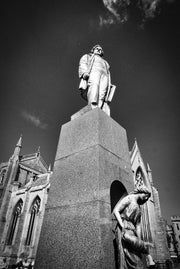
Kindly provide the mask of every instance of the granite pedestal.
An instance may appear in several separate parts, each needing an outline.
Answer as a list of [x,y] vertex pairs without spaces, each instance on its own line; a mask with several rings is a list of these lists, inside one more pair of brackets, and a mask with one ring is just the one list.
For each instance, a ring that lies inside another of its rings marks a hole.
[[35,269],[100,269],[115,269],[113,237],[111,222],[110,187],[115,180],[121,181],[129,192],[133,189],[133,183],[129,153],[126,132],[120,125],[98,108],[91,110],[86,109],[85,112],[76,117],[72,117],[71,121],[63,125],[61,131],[55,159],[54,168],[49,195],[36,258]]

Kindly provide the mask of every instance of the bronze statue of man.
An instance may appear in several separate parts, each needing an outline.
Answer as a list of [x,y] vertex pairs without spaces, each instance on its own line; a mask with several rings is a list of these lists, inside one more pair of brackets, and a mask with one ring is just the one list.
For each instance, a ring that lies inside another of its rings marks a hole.
[[133,269],[137,268],[138,259],[140,259],[142,254],[145,254],[149,265],[153,265],[155,264],[149,252],[149,247],[153,247],[153,243],[146,242],[141,239],[141,210],[140,206],[147,202],[150,197],[151,193],[149,191],[146,187],[141,185],[136,187],[134,191],[118,201],[113,210],[113,215],[115,218],[114,220],[116,224],[114,230],[115,236],[118,252],[118,269]]
[[79,63],[79,76],[81,80],[80,83],[79,88],[81,91],[81,96],[91,105],[92,109],[98,107],[105,111],[109,116],[110,114],[109,105],[112,99],[115,90],[115,86],[111,84],[111,80],[109,68],[110,68],[109,64],[103,58],[104,51],[100,45],[97,45],[92,48],[90,53],[82,56]]

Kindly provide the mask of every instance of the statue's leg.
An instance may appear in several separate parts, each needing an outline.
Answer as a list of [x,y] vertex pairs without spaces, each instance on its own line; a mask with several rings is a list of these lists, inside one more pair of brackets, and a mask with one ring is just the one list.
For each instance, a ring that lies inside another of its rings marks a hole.
[[117,269],[136,269],[137,265],[137,262],[139,258],[137,254],[132,251],[132,249],[128,249],[127,246],[124,245],[124,241],[122,232],[118,226],[115,233],[116,239],[116,244],[118,249],[117,262]]
[[130,230],[126,230],[123,234],[123,239],[125,243],[127,246],[127,247],[131,248],[135,251],[139,253],[145,254],[149,254],[149,246],[147,242],[145,242],[137,237],[134,232],[135,231]]
[[98,101],[99,89],[100,79],[101,75],[100,72],[91,72],[88,82],[88,92],[87,94],[88,104],[91,104],[92,108],[94,108],[98,106]]
[[106,74],[102,74],[100,82],[99,92],[99,96],[98,107],[100,108],[106,113],[110,116],[110,109],[108,104],[104,102],[108,89],[109,83],[108,84],[109,78]]
[[128,264],[128,268],[137,268],[132,266],[136,265],[135,264],[137,260],[137,258],[141,258],[141,254],[143,254],[147,255],[146,258],[148,264],[151,265],[155,265],[155,264],[150,254],[149,253],[149,245],[151,245],[147,242],[145,242],[137,237],[134,231],[126,229],[122,237],[126,263]]
[[110,115],[110,109],[109,105],[105,102],[104,101],[102,109],[109,117]]
[[126,269],[125,265],[124,256],[124,251],[122,245],[122,233],[119,227],[117,227],[115,231],[116,245],[117,250],[117,254],[116,259],[117,257],[116,266],[117,264],[116,268],[119,269]]

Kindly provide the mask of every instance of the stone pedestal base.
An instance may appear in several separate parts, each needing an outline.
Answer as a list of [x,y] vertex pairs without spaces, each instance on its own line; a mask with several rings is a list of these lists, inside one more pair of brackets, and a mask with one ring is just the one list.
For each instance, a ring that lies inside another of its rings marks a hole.
[[111,118],[106,115],[103,111],[98,108],[89,111],[62,126],[60,137],[55,160],[53,176],[51,180],[51,185],[37,254],[35,269],[82,269],[101,269],[114,269],[115,265],[113,241],[113,236],[111,226],[110,186],[116,180],[121,181],[129,192],[133,189],[133,183],[127,139],[125,130]]

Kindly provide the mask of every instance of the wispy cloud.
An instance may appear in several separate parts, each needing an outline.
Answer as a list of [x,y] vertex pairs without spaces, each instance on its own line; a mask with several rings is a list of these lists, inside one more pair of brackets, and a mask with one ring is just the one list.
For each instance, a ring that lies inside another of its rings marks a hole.
[[[105,25],[105,26],[109,26],[113,24],[121,24],[127,22],[130,18],[131,10],[137,10],[139,15],[139,25],[143,24],[150,19],[152,19],[158,15],[159,13],[161,2],[162,4],[164,0],[116,0],[103,0],[103,3],[107,11],[107,12],[106,16],[99,16],[99,26],[101,27]],[[172,3],[176,1],[177,0],[166,0],[167,3]]]
[[100,28],[104,26],[105,24],[105,26],[109,26],[113,24],[116,24],[117,23],[116,19],[112,16],[110,15],[106,17],[106,18],[100,15],[99,18],[99,24]]
[[110,22],[111,25],[113,19],[113,23],[124,23],[128,18],[127,9],[130,4],[130,0],[103,0],[104,5],[110,13],[111,15],[111,20],[107,20]]
[[31,114],[31,113],[24,111],[22,111],[21,114],[24,119],[32,124],[38,128],[45,129],[47,129],[48,125],[40,120],[40,118],[36,116]]
[[120,14],[118,14],[118,0],[103,0],[103,2],[105,6],[118,22],[120,19]]

